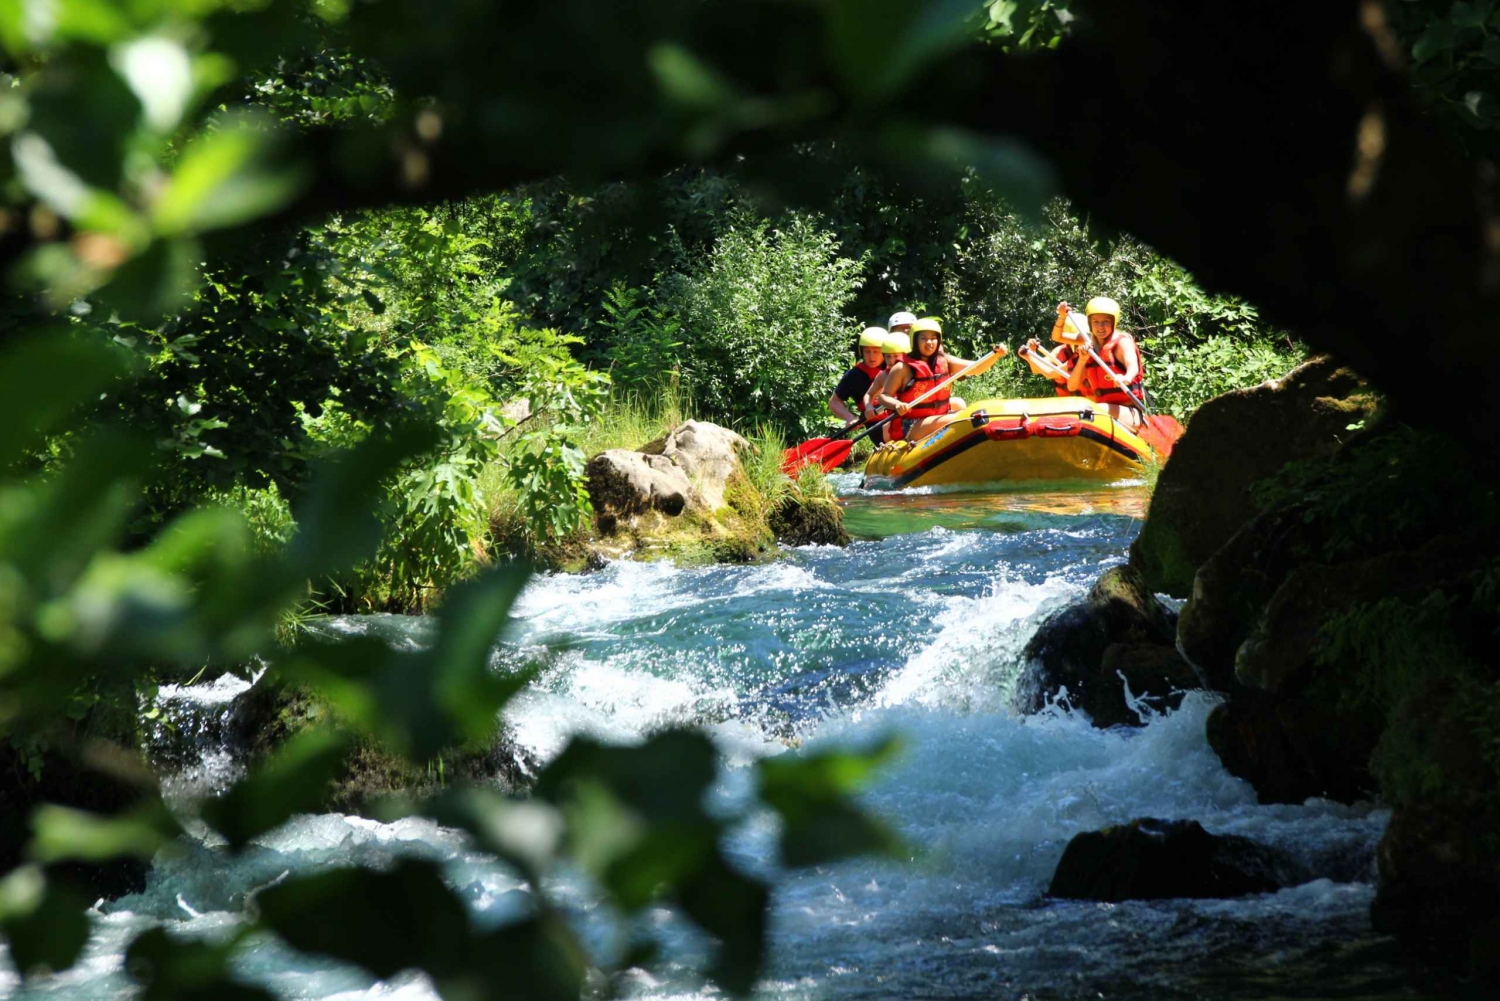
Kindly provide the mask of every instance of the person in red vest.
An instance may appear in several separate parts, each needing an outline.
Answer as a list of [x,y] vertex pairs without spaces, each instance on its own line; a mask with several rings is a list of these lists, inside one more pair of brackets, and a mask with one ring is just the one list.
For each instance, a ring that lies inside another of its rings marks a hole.
[[[1074,347],[1066,346],[1067,340],[1078,340],[1076,333],[1068,329],[1067,318],[1072,308],[1065,302],[1059,303],[1057,320],[1053,329],[1053,340],[1063,340],[1066,345],[1053,356],[1053,360],[1068,373],[1063,383],[1054,372],[1041,372],[1058,383],[1058,395],[1081,395],[1106,406],[1111,416],[1132,428],[1138,428],[1145,418],[1136,401],[1144,401],[1144,365],[1139,346],[1128,332],[1118,328],[1120,306],[1113,298],[1096,297],[1089,300],[1084,310],[1093,354],[1083,348],[1081,341]],[[1094,360],[1095,355],[1107,366],[1107,370]]]
[[921,402],[916,401],[958,370],[973,366],[967,375],[978,375],[990,368],[1005,352],[999,348],[977,364],[948,354],[943,350],[941,322],[930,317],[919,320],[912,328],[912,351],[893,363],[878,401],[885,409],[894,411],[900,416],[888,426],[887,441],[905,439],[912,442],[931,433],[947,422],[942,419],[965,408],[964,401],[952,396],[951,384],[943,387]]
[[861,420],[866,406],[866,397],[876,377],[884,373],[886,366],[885,350],[888,334],[883,328],[869,327],[862,332],[858,340],[858,348],[861,360],[843,376],[828,399],[828,406],[833,413],[847,423],[853,423]]

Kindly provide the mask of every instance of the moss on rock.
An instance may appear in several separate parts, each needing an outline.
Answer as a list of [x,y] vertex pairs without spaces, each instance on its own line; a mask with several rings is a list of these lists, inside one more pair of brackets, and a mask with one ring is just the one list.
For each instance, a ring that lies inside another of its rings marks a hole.
[[1176,445],[1171,460],[1161,469],[1147,519],[1131,551],[1131,561],[1143,574],[1151,590],[1186,598],[1197,568],[1259,511],[1253,486],[1275,474],[1289,461],[1330,457],[1349,436],[1349,425],[1360,423],[1375,413],[1376,397],[1356,375],[1325,356],[1305,363],[1282,378],[1220,396],[1204,404],[1194,415],[1186,434]]
[[[330,782],[322,805],[325,810],[360,814],[370,802],[393,795],[426,796],[450,784],[487,784],[516,794],[525,791],[538,762],[516,745],[507,727],[499,723],[492,738],[480,743],[446,749],[430,761],[417,765],[366,738],[356,740],[335,777]],[[343,725],[327,702],[310,690],[265,677],[237,700],[232,707],[236,745],[252,763],[269,755],[296,734],[312,727],[338,727]]]
[[815,544],[846,546],[852,541],[844,527],[842,507],[833,498],[809,497],[794,491],[782,500],[770,514],[769,525],[777,540],[791,546]]

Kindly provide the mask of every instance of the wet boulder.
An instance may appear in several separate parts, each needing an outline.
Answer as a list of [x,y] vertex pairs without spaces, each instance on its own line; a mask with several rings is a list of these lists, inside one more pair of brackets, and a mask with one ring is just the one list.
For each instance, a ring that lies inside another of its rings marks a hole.
[[744,472],[742,459],[752,447],[740,434],[713,423],[687,420],[663,437],[642,447],[642,453],[667,459],[684,473],[692,488],[696,505],[712,513],[725,506],[726,490],[733,479]]
[[1024,712],[1037,712],[1066,689],[1069,706],[1087,712],[1096,726],[1139,725],[1141,716],[1126,699],[1127,689],[1137,701],[1144,696],[1153,708],[1176,708],[1183,692],[1200,686],[1195,674],[1174,648],[1175,614],[1147,590],[1141,575],[1128,565],[1110,569],[1097,581],[1086,598],[1047,617],[1022,653],[1028,665],[1018,689],[1018,708]]
[[1255,627],[1259,615],[1306,549],[1320,541],[1317,528],[1308,524],[1302,505],[1274,508],[1250,520],[1197,570],[1188,600],[1181,609],[1177,624],[1177,647],[1211,689],[1228,695],[1236,690],[1235,655]]
[[1406,948],[1425,959],[1456,965],[1490,981],[1500,980],[1500,794],[1494,755],[1495,721],[1500,718],[1500,681],[1481,682],[1429,676],[1422,691],[1408,699],[1397,712],[1376,761],[1386,796],[1393,806],[1393,814],[1377,848],[1377,891],[1371,915],[1376,930],[1397,936]]
[[[321,805],[327,811],[358,814],[379,798],[401,795],[417,798],[433,795],[452,785],[485,785],[518,794],[527,790],[539,764],[530,753],[515,742],[511,729],[503,722],[489,740],[446,749],[433,762],[413,763],[393,753],[367,737],[356,740],[328,786]],[[230,748],[236,756],[252,764],[265,758],[298,733],[314,727],[340,727],[342,723],[326,701],[308,689],[279,681],[267,675],[230,704]]]
[[1330,457],[1349,435],[1348,426],[1373,415],[1376,399],[1369,388],[1356,374],[1325,356],[1308,362],[1279,379],[1219,396],[1203,404],[1160,473],[1146,521],[1131,551],[1131,563],[1141,571],[1150,589],[1180,597],[1189,596],[1196,570],[1259,512],[1251,491],[1256,482],[1272,477],[1289,461]]
[[1078,834],[1068,843],[1047,890],[1050,897],[1115,902],[1134,899],[1227,898],[1272,892],[1300,879],[1293,861],[1267,847],[1243,837],[1212,835],[1196,821],[1141,818],[1124,825]]
[[852,541],[843,524],[842,509],[833,498],[805,497],[795,492],[780,501],[770,514],[769,525],[777,540],[791,546],[809,545],[813,544],[846,546]]
[[654,512],[670,516],[680,515],[687,507],[694,494],[685,472],[664,455],[650,455],[623,449],[610,449],[591,458],[586,467],[587,488],[601,526],[619,518]]
[[[1214,646],[1227,649],[1233,638],[1243,637],[1234,653],[1234,697],[1210,714],[1207,739],[1229,771],[1253,784],[1262,802],[1300,803],[1315,796],[1349,803],[1375,795],[1380,787],[1370,769],[1370,758],[1386,729],[1386,719],[1371,713],[1350,693],[1362,687],[1362,665],[1337,651],[1329,627],[1355,610],[1402,599],[1418,602],[1472,571],[1476,548],[1471,540],[1441,536],[1410,552],[1395,552],[1340,564],[1304,563],[1289,570],[1260,609],[1242,603],[1241,620],[1224,614],[1220,624],[1226,636],[1210,640],[1194,607],[1202,600],[1228,608],[1265,589],[1262,580],[1240,583],[1201,574],[1180,627],[1195,638],[1183,644],[1190,653]],[[1242,596],[1227,600],[1214,595],[1214,588],[1241,588]]]

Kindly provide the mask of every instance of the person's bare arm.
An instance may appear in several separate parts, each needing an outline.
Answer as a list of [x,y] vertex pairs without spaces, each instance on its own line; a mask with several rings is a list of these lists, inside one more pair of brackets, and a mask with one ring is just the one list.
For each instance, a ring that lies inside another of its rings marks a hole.
[[1122,335],[1116,353],[1116,359],[1118,359],[1120,349],[1129,349],[1124,351],[1125,357],[1124,370],[1122,374],[1122,380],[1127,386],[1133,384],[1140,375],[1140,369],[1137,362],[1138,352],[1134,348],[1133,335],[1126,333]]
[[909,380],[909,368],[903,363],[899,363],[886,374],[885,384],[879,398],[880,402],[884,407],[897,413],[903,415],[910,409],[910,405],[897,400],[896,395],[904,389]]
[[873,381],[863,401],[866,419],[872,419],[878,409],[882,391],[889,375],[889,369],[878,374]]
[[1086,348],[1075,352],[1073,365],[1069,373],[1066,385],[1069,393],[1080,394],[1085,382],[1084,376],[1090,359],[1089,353]]
[[838,397],[837,393],[834,393],[829,396],[828,405],[833,413],[847,423],[852,423],[857,422],[860,418],[851,412],[843,400]]

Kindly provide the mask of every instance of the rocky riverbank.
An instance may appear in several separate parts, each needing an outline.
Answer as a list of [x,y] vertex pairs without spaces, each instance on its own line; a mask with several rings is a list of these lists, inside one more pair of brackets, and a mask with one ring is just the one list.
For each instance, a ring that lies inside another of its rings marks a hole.
[[[1129,722],[1121,696],[1119,662],[1126,645],[1151,644],[1153,662],[1173,665],[1169,645],[1190,671],[1194,684],[1218,692],[1224,701],[1207,720],[1208,740],[1228,770],[1251,783],[1263,803],[1300,803],[1314,796],[1344,802],[1376,798],[1394,809],[1380,848],[1372,922],[1416,955],[1490,977],[1500,968],[1500,769],[1500,663],[1493,653],[1500,617],[1500,514],[1494,487],[1495,456],[1436,426],[1415,427],[1381,411],[1373,393],[1352,373],[1324,357],[1272,382],[1217,398],[1201,407],[1162,475],[1128,567],[1107,573],[1085,604],[1057,615],[1030,645],[1037,692],[1067,685],[1100,725]],[[1187,599],[1171,631],[1154,592]],[[1161,669],[1153,684],[1184,675]]]

